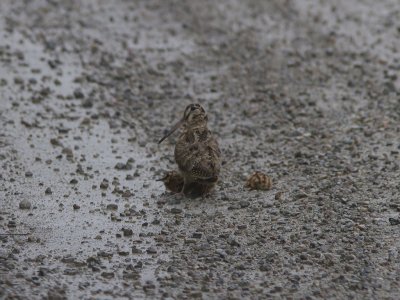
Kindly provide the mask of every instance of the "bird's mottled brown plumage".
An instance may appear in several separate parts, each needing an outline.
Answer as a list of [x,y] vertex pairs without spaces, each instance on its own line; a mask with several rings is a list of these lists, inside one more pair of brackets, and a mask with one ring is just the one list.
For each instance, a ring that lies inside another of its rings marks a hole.
[[221,154],[218,143],[207,126],[208,117],[204,109],[198,104],[190,104],[185,110],[183,118],[172,128],[160,142],[161,142],[183,124],[184,129],[179,138],[176,145],[174,154],[175,160],[184,179],[183,193],[188,196],[200,196],[209,193],[214,187],[219,177],[221,162]]
[[163,182],[167,190],[168,190],[174,193],[179,193],[182,191],[184,184],[184,180],[182,176],[179,172],[175,171],[168,171],[165,175],[165,176],[158,180]]
[[258,171],[254,173],[247,179],[245,186],[246,187],[255,190],[267,190],[271,189],[272,185],[272,181],[270,177],[265,174],[261,172]]

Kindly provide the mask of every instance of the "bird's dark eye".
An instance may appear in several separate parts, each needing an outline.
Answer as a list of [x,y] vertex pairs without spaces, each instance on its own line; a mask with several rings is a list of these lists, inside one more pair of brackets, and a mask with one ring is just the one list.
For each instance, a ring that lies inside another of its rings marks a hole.
[[197,108],[194,106],[193,106],[191,107],[191,111],[193,111]]

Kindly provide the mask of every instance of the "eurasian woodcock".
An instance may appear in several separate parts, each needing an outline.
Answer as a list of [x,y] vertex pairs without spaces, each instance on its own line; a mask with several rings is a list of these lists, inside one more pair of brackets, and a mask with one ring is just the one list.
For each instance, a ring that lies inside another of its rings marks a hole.
[[207,194],[214,188],[218,180],[221,166],[221,154],[218,143],[207,126],[208,117],[203,107],[198,104],[189,104],[185,110],[182,119],[177,122],[172,128],[159,142],[160,143],[183,125],[184,130],[179,137],[175,147],[174,156],[184,180],[183,193],[187,196],[195,197]]
[[157,181],[161,181],[165,184],[166,189],[174,193],[180,193],[182,190],[184,185],[184,181],[183,177],[179,172],[175,171],[168,171],[163,177],[157,180]]
[[271,189],[272,185],[272,181],[270,177],[262,172],[257,171],[251,175],[247,180],[245,186],[245,187],[250,189],[253,190],[267,190]]

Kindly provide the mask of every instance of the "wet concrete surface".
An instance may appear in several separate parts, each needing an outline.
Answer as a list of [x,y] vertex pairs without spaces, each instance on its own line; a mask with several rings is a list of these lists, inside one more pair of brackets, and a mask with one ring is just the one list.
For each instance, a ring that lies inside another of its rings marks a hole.
[[[0,297],[6,299],[154,299],[247,299],[272,298],[303,299],[397,299],[399,294],[400,271],[400,161],[400,7],[397,0],[373,1],[173,1],[7,1],[0,1]],[[206,199],[186,199],[166,193],[163,186],[155,180],[166,170],[176,168],[173,158],[174,136],[159,147],[156,142],[173,121],[177,120],[188,103],[200,102],[208,112],[211,128],[218,138],[223,154],[223,165],[221,179],[215,192]],[[245,179],[257,169],[273,178],[273,189],[269,191],[249,191],[244,188]]]

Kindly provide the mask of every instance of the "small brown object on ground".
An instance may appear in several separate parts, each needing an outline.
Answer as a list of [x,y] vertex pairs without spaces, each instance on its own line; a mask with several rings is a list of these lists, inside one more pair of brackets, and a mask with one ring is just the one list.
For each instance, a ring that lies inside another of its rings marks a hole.
[[184,181],[183,177],[179,172],[175,171],[168,171],[164,177],[157,180],[157,181],[161,181],[165,184],[166,189],[174,193],[179,193],[183,190]]
[[258,171],[254,173],[247,179],[245,186],[246,188],[250,188],[252,190],[267,190],[271,189],[272,185],[272,181],[270,177],[267,175],[261,172]]
[[174,154],[176,163],[183,178],[183,194],[192,198],[204,196],[211,192],[215,186],[219,177],[221,165],[221,154],[218,143],[214,136],[208,128],[208,117],[203,107],[199,104],[189,104],[186,108],[182,117],[164,136],[159,142],[160,143],[182,126],[184,129],[177,141]]

